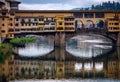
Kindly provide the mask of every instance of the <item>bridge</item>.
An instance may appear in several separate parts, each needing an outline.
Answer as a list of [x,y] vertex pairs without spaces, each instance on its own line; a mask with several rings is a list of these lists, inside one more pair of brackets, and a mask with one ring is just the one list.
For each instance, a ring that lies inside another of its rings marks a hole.
[[66,42],[72,38],[79,35],[83,35],[86,34],[84,35],[88,34],[92,34],[101,35],[112,40],[112,41],[115,46],[119,46],[119,42],[120,36],[119,37],[120,34],[118,33],[110,33],[105,29],[101,29],[97,28],[93,29],[85,29],[87,28],[83,29],[79,29],[79,28],[74,32],[49,32],[35,33],[25,33],[17,34],[13,35],[16,37],[14,38],[19,37],[25,37],[27,35],[35,35],[42,36],[48,39],[50,43],[54,44],[54,46],[59,47],[65,47],[66,46]]
[[[119,37],[120,27],[120,11],[114,11],[106,10],[108,11],[86,10],[19,10],[18,8],[18,4],[19,6],[20,2],[15,0],[14,1],[12,0],[4,1],[6,0],[1,0],[0,3],[1,4],[0,9],[0,38],[0,42],[3,42],[5,38],[6,39],[10,39],[18,37],[23,36],[30,34],[36,34],[48,37],[49,38],[54,41],[56,47],[57,46],[65,46],[65,42],[72,37],[76,35],[83,34],[91,33],[100,34],[104,36],[106,36],[110,38],[116,42],[119,47],[120,43]],[[10,5],[5,5],[8,4]]]

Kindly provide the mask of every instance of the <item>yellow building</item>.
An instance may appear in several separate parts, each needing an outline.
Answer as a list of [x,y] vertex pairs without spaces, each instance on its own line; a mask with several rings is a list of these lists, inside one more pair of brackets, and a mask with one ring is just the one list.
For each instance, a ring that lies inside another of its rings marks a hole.
[[[1,1],[0,2],[0,31],[0,36],[3,38],[13,38],[17,35],[19,35],[23,33],[27,34],[28,33],[35,33],[52,32],[74,32],[78,29],[76,28],[95,28],[99,27],[108,28],[108,32],[120,32],[120,20],[119,15],[120,17],[120,11],[117,12],[118,19],[115,18],[115,14],[117,14],[113,11],[100,11],[94,10],[88,11],[84,10],[40,10],[18,10],[18,6],[20,3],[20,2],[13,0],[3,0]],[[99,22],[103,22],[101,24],[101,26]]]
[[120,62],[118,61],[109,61],[107,67],[106,73],[105,76],[109,78],[111,78],[120,79]]
[[64,62],[60,61],[57,61],[56,64],[56,78],[64,78],[65,76],[65,66]]
[[4,76],[4,78],[5,76],[7,80],[13,80],[15,78],[14,71],[14,56],[9,57],[6,61],[5,59],[5,63],[1,64],[0,65],[0,77]]
[[108,21],[107,25],[108,23],[107,27],[108,25],[108,31],[111,32],[120,32],[120,19],[118,18],[109,18]]

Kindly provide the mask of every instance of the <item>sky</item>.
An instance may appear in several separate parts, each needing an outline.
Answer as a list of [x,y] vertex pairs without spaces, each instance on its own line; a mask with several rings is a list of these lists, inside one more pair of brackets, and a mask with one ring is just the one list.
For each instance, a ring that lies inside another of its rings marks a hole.
[[20,6],[19,6],[21,10],[70,10],[76,8],[81,8],[82,6],[82,8],[86,7],[90,7],[92,4],[96,5],[97,4],[101,4],[102,2],[111,1],[117,1],[115,2],[119,1],[120,1],[120,0],[17,0],[22,2],[21,3]]

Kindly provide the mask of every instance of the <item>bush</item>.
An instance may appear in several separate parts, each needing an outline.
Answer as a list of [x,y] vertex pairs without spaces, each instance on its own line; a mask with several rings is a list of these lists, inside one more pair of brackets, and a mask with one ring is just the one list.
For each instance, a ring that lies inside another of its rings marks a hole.
[[17,38],[10,40],[10,43],[14,45],[22,45],[28,43],[34,42],[36,39],[37,38],[32,36],[30,37]]

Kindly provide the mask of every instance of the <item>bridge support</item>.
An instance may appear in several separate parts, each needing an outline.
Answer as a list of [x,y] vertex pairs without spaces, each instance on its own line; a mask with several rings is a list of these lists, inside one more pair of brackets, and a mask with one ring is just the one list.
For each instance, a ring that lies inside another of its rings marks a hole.
[[86,77],[85,76],[85,71],[84,66],[84,62],[82,62],[82,78]]
[[55,36],[55,47],[65,47],[65,33],[56,33]]
[[93,61],[93,77],[94,79],[96,74],[95,65],[95,61]]
[[117,42],[117,46],[120,47],[120,32],[118,35]]
[[0,43],[2,43],[1,36],[0,38]]

